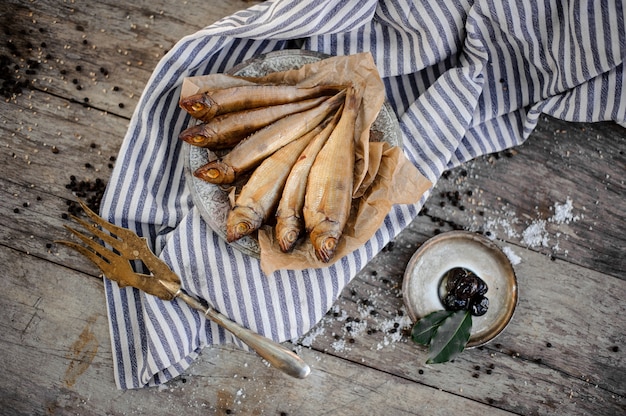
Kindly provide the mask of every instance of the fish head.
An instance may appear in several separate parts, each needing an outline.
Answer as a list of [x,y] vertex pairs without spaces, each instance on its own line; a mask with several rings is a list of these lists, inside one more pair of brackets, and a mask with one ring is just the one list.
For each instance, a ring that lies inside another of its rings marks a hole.
[[198,178],[214,184],[229,184],[234,182],[236,174],[233,168],[229,165],[219,160],[214,160],[198,168],[194,172],[194,176]]
[[218,106],[208,93],[200,93],[182,98],[179,102],[179,106],[189,113],[193,117],[197,119],[205,120],[205,121],[215,116],[218,110]]
[[302,228],[303,230],[302,220],[294,215],[295,216],[283,217],[277,217],[277,222],[275,228],[275,235],[281,250],[286,253],[292,250],[298,239],[300,236]]
[[317,257],[321,262],[327,263],[331,260],[335,253],[342,233],[334,227],[334,223],[330,223],[330,227],[326,227],[326,230],[311,230],[310,234],[310,238]]
[[229,213],[227,219],[226,227],[227,241],[232,242],[252,233],[262,225],[263,217],[249,207],[243,206],[235,206]]
[[179,139],[184,141],[192,145],[201,147],[206,145],[209,141],[212,132],[210,129],[206,129],[204,125],[197,125],[186,129],[179,134]]

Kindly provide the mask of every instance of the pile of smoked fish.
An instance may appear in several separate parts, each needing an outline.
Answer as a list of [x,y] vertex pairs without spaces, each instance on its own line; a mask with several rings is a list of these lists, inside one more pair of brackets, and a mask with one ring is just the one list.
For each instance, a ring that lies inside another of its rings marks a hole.
[[289,252],[303,235],[308,234],[318,259],[326,263],[333,257],[351,211],[355,157],[355,125],[363,94],[354,85],[302,87],[287,85],[247,85],[210,90],[182,98],[178,104],[200,123],[184,130],[178,137],[192,145],[219,152],[222,156],[198,168],[194,173],[196,177],[216,185],[233,184],[237,178],[248,176],[228,214],[226,228],[227,241],[231,242],[252,233],[264,224],[273,225],[276,238],[283,252]]

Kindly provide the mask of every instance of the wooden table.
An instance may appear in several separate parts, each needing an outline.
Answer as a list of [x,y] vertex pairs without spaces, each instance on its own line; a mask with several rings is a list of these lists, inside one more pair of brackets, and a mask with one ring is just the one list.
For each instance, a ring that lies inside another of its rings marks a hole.
[[[106,183],[136,103],[156,63],[178,39],[255,2],[239,0],[170,2],[161,0],[83,2],[7,0],[0,11],[2,74],[15,88],[2,87],[6,98],[0,102],[2,178],[0,205],[2,278],[0,282],[1,348],[0,415],[239,414],[300,415],[343,414],[550,414],[613,415],[626,413],[626,202],[624,129],[612,123],[574,124],[544,117],[531,137],[521,147],[479,158],[447,173],[439,182],[421,215],[350,283],[327,316],[294,348],[312,366],[312,374],[305,380],[292,379],[267,366],[258,356],[229,346],[207,348],[186,374],[161,387],[131,391],[117,391],[113,378],[112,359],[102,282],[95,267],[52,241],[65,237],[67,202],[74,199],[70,180]],[[455,229],[476,231],[491,236],[513,259],[521,296],[512,323],[491,344],[464,352],[450,364],[424,365],[427,351],[410,341],[401,288],[404,270],[413,252],[432,235]]]

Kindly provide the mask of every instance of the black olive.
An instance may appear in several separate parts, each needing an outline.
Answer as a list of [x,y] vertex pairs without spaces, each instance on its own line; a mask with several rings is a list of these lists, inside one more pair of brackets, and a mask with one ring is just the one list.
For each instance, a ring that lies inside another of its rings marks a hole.
[[477,292],[477,280],[467,277],[459,280],[458,284],[456,286],[450,293],[453,293],[457,298],[468,299],[472,298]]
[[468,270],[461,268],[453,268],[447,272],[447,276],[446,291],[450,292],[455,289],[459,282],[459,280],[463,278],[466,274]]
[[469,303],[469,299],[464,299],[458,298],[453,294],[448,294],[444,299],[443,303],[446,310],[452,311],[456,311],[460,310],[467,309]]
[[479,295],[484,295],[486,294],[488,290],[488,286],[487,285],[482,279],[478,278],[478,281],[476,294]]
[[489,305],[489,301],[487,297],[480,295],[472,299],[470,303],[470,310],[472,315],[477,316],[481,316],[486,314]]
[[480,316],[486,313],[488,306],[488,299],[484,296],[488,290],[487,284],[483,280],[470,270],[458,267],[448,271],[445,276],[446,282],[445,286],[446,292],[442,300],[445,309],[452,311],[463,310],[469,310],[474,316]]
[[461,268],[454,268],[448,272],[448,278],[446,288],[447,292],[454,292],[459,297],[472,297],[477,294],[484,295],[488,290],[486,283],[476,275],[476,274],[469,270]]

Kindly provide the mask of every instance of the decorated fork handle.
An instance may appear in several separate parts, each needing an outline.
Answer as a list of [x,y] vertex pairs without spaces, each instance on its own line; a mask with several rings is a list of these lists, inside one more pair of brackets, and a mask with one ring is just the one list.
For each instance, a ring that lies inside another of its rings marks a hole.
[[185,293],[182,289],[178,289],[174,296],[182,300],[192,307],[204,313],[206,317],[230,332],[245,343],[274,367],[291,376],[302,379],[308,376],[310,372],[310,367],[296,354],[274,341],[250,330],[236,323],[213,308],[204,304],[195,298]]

